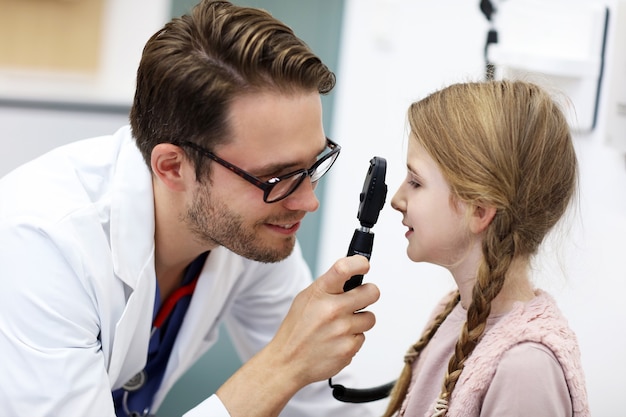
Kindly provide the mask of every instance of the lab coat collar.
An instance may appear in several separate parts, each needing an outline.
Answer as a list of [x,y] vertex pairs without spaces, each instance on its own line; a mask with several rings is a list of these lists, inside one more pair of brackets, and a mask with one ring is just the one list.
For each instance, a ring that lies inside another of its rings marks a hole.
[[139,278],[143,275],[154,275],[154,199],[151,173],[145,163],[128,126],[121,129],[115,134],[123,137],[120,151],[114,174],[111,201],[111,215],[110,236],[114,270],[115,274],[131,288],[136,289],[139,283]]
[[113,168],[110,209],[110,242],[114,274],[130,288],[123,315],[116,324],[116,335],[112,348],[111,361],[108,369],[116,387],[124,383],[144,366],[146,361],[145,353],[148,345],[156,286],[154,259],[154,207],[151,174],[144,161],[131,134],[129,127],[124,127],[114,134],[121,143],[118,158]]

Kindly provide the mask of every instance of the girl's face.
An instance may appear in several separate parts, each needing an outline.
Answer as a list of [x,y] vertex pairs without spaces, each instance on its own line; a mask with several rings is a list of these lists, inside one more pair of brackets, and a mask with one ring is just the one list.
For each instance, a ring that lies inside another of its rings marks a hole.
[[409,228],[405,235],[408,241],[407,254],[412,261],[419,262],[428,262],[450,268],[459,264],[469,252],[471,234],[468,228],[465,210],[465,204],[452,201],[449,185],[444,178],[437,164],[417,141],[412,136],[409,140],[407,160],[407,177],[401,185],[391,201],[392,207],[403,214],[403,224]]

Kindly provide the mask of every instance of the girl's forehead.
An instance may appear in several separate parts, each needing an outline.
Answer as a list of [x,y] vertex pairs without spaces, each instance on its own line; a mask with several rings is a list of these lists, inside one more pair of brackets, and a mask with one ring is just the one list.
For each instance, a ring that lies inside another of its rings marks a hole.
[[428,181],[433,185],[437,185],[446,189],[450,189],[448,182],[445,178],[440,167],[437,163],[420,143],[413,139],[408,146],[407,161],[407,168],[409,172],[424,181]]
[[418,172],[422,169],[431,168],[438,168],[436,163],[421,144],[417,141],[413,139],[409,142],[407,156],[407,165],[413,169],[414,171]]

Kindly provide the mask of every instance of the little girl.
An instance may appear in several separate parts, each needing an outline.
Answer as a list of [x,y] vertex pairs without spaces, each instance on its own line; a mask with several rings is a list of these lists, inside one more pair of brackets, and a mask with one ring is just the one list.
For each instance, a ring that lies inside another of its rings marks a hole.
[[547,93],[532,83],[505,80],[452,85],[410,106],[408,116],[410,127],[407,161],[407,176],[392,200],[392,207],[402,213],[408,242],[407,253],[411,261],[432,263],[448,268],[459,288],[441,302],[419,341],[405,355],[405,367],[393,391],[385,416],[436,417],[487,417],[504,416],[587,417],[589,413],[585,384],[576,337],[550,295],[532,285],[530,262],[545,237],[567,210],[577,187],[577,162],[570,132],[563,113]]

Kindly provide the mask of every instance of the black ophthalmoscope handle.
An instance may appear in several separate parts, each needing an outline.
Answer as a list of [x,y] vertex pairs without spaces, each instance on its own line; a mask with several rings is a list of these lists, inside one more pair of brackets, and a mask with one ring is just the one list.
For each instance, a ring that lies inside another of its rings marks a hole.
[[[388,397],[395,384],[395,381],[379,386],[370,388],[347,388],[340,384],[332,384],[332,377],[328,382],[332,390],[332,394],[334,398],[340,401],[350,403],[364,403],[376,401]],[[372,252],[374,237],[374,233],[365,228],[355,229],[348,251],[348,257],[357,254],[362,255],[369,259]],[[363,275],[355,275],[345,282],[343,289],[346,291],[352,290],[362,284]]]
[[[371,159],[360,197],[360,202],[357,217],[361,226],[355,230],[349,247],[347,256],[360,255],[364,256],[369,260],[372,253],[374,233],[370,230],[378,220],[379,214],[384,204],[387,192],[387,185],[385,184],[386,160],[380,157],[375,157]],[[339,384],[333,384],[330,377],[329,384],[332,389],[332,395],[339,401],[351,403],[362,403],[376,401],[388,397],[395,383],[395,381],[377,387],[360,389],[347,388]],[[362,285],[363,275],[355,275],[345,282],[343,287],[344,293]]]
[[[348,250],[347,256],[360,255],[365,256],[369,261],[373,248],[374,234],[367,229],[362,228],[355,230]],[[353,275],[349,280],[345,282],[343,287],[344,293],[351,290],[362,284],[363,279],[363,275]]]

